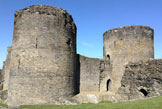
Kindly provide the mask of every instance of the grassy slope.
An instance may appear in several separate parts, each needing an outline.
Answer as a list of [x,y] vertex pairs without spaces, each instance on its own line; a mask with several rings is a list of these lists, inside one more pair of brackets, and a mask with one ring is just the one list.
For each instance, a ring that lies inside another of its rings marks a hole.
[[146,100],[142,100],[127,102],[119,103],[103,102],[102,102],[98,104],[90,104],[92,103],[77,105],[64,105],[60,106],[54,105],[48,105],[44,106],[46,105],[38,106],[21,106],[21,109],[162,109],[162,97],[157,97],[155,98],[148,99]]

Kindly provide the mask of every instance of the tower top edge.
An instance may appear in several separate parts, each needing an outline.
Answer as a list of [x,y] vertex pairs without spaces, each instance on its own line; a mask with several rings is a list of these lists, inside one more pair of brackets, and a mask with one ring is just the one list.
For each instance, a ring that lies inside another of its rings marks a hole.
[[129,25],[127,26],[126,26],[115,28],[108,30],[105,32],[104,32],[103,36],[105,36],[105,34],[110,33],[114,33],[120,31],[125,31],[127,29],[134,29],[132,30],[137,29],[144,29],[154,31],[150,26],[142,25]]
[[47,5],[33,5],[31,6],[30,6],[27,8],[22,9],[15,12],[15,17],[16,17],[25,12],[30,13],[36,13],[43,14],[52,15],[56,15],[56,11],[58,13],[62,13],[66,15],[66,14],[70,15],[67,11],[61,8],[59,8]]

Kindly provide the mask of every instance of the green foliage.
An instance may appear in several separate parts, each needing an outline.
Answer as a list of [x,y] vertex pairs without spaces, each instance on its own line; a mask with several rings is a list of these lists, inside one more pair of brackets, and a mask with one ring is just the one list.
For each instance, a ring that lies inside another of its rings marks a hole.
[[62,106],[54,105],[45,105],[29,106],[21,106],[21,109],[162,109],[162,97],[155,97],[157,98],[153,98],[145,100],[140,100],[128,102],[114,103],[112,103],[108,101],[103,101],[98,104],[94,104],[90,103],[86,104],[74,105],[60,105]]

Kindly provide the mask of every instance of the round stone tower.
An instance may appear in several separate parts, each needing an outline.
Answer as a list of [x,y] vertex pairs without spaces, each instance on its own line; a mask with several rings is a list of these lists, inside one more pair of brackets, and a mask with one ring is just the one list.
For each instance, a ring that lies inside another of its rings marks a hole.
[[67,13],[66,11],[59,8],[48,6],[39,5],[35,5],[16,12],[15,14],[14,31],[13,41],[11,54],[10,61],[10,73],[8,91],[8,97],[7,101],[10,106],[14,105],[33,104],[41,104],[53,102],[61,97],[66,97],[73,96],[75,92],[74,91],[75,87],[74,82],[75,78],[76,50],[76,27],[73,21],[72,16]]
[[129,63],[127,62],[133,62],[141,60],[149,59],[150,58],[154,58],[154,52],[153,29],[147,26],[137,26],[133,25],[135,26],[129,26],[118,28],[113,29],[105,32],[103,36],[104,56],[105,60],[107,58],[109,58],[112,64],[112,83],[110,91],[115,93],[117,91],[121,84],[120,82],[122,78],[122,76],[125,70],[125,65]]

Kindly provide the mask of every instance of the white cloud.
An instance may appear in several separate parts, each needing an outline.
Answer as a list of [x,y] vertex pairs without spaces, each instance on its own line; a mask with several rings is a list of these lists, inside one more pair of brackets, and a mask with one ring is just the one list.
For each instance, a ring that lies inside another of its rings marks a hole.
[[80,43],[83,45],[81,46],[89,47],[93,47],[93,45],[89,43],[85,42]]

